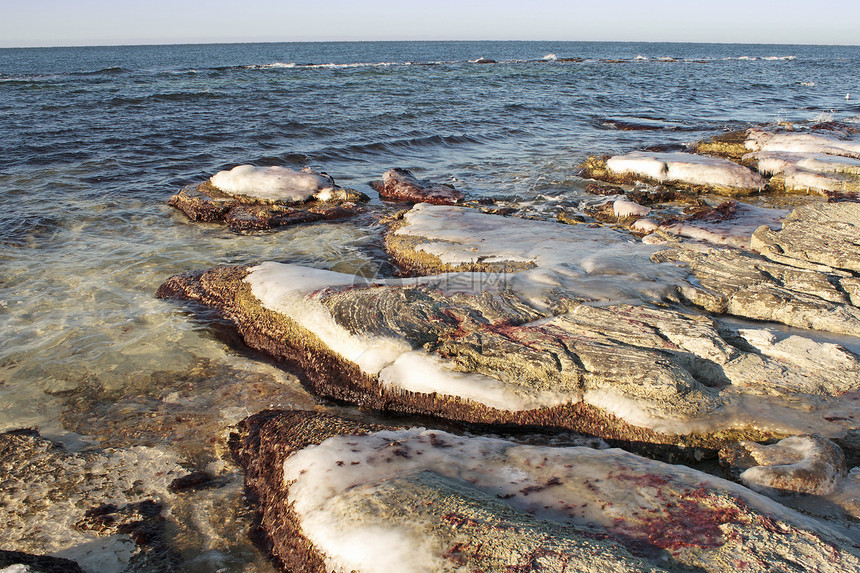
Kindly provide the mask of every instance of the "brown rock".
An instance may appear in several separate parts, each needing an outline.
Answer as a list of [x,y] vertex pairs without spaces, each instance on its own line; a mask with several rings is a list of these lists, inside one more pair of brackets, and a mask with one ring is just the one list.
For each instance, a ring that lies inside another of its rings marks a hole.
[[463,194],[450,185],[444,184],[435,184],[427,180],[420,180],[413,176],[411,172],[404,169],[394,168],[384,173],[382,181],[374,181],[370,183],[371,187],[378,192],[381,198],[387,200],[450,205],[462,202]]

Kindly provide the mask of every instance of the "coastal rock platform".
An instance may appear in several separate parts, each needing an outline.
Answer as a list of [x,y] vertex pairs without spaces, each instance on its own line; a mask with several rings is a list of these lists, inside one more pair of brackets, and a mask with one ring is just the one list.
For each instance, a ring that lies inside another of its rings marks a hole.
[[[161,286],[158,296],[202,302],[233,322],[250,346],[298,364],[315,393],[386,411],[434,415],[462,422],[567,428],[630,444],[643,443],[712,449],[744,439],[756,441],[813,432],[834,436],[853,426],[860,386],[860,357],[834,339],[799,330],[785,332],[760,324],[739,324],[720,318],[725,314],[852,336],[860,331],[860,312],[827,273],[784,265],[747,252],[728,249],[662,251],[611,229],[563,225],[482,214],[468,208],[417,205],[393,226],[387,245],[397,261],[422,277],[373,280],[295,265],[266,263],[253,267],[223,267],[175,276]],[[705,316],[686,302],[718,316]]]
[[770,571],[774,570],[836,572],[855,570],[860,566],[856,545],[843,535],[745,488],[686,467],[660,463],[616,449],[530,446],[496,438],[464,437],[438,430],[362,424],[320,413],[266,411],[240,422],[231,440],[234,455],[245,470],[248,495],[257,508],[272,553],[284,570],[296,572],[352,571],[585,571]]
[[309,169],[298,171],[278,167],[256,168],[245,164],[228,171],[222,171],[203,183],[185,187],[169,199],[168,204],[183,212],[191,221],[210,222],[224,222],[233,231],[242,232],[271,229],[284,226],[350,217],[363,211],[359,204],[369,200],[367,196],[357,191],[338,187],[330,176]]

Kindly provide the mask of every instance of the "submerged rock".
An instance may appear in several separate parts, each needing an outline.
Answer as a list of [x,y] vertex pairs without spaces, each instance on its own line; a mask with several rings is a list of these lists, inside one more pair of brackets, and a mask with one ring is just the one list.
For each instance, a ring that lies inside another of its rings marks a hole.
[[418,180],[409,170],[394,168],[384,173],[382,180],[370,182],[371,187],[378,192],[381,198],[387,200],[450,205],[462,202],[464,198],[463,194],[452,186],[445,184],[436,184],[426,180]]
[[22,552],[10,551],[0,549],[0,571],[7,573],[85,573],[77,563],[71,560],[62,558],[43,555],[34,555]]
[[42,438],[35,431],[14,431],[0,434],[0,473],[3,477],[3,486],[0,490],[0,520],[3,524],[4,549],[57,555],[74,560],[86,571],[174,571],[178,558],[163,541],[163,521],[158,504],[152,501],[164,493],[169,482],[183,473],[177,459],[163,450],[140,448],[69,453],[60,446]]
[[229,171],[221,171],[209,180],[196,186],[185,187],[169,200],[168,204],[180,210],[193,221],[212,222],[225,222],[233,231],[246,231],[270,229],[281,226],[349,217],[362,211],[357,202],[366,202],[368,197],[357,191],[337,187],[330,176],[314,172],[309,168],[299,172],[280,167],[256,168],[246,164]]
[[[458,208],[421,205],[409,212],[393,235],[411,239],[396,246],[425,254],[425,272],[434,273],[433,263],[451,269],[479,270],[408,279],[365,280],[339,273],[271,262],[254,267],[220,268],[173,277],[160,287],[158,295],[203,302],[234,322],[248,345],[299,364],[314,392],[378,409],[435,415],[467,422],[565,427],[615,440],[712,448],[741,439],[757,440],[813,431],[830,435],[843,430],[851,418],[833,416],[833,409],[856,408],[842,396],[860,390],[860,359],[843,347],[799,334],[788,335],[761,328],[733,328],[670,303],[681,290],[716,296],[706,285],[688,283],[689,268],[650,261],[655,248],[631,241],[608,229],[509,219]],[[843,295],[824,279],[834,297]],[[784,266],[785,273],[808,272]]]
[[745,485],[756,491],[770,495],[795,494],[793,493],[824,495],[834,492],[847,473],[845,457],[840,448],[834,443],[817,435],[802,435],[784,439],[770,446],[745,441],[720,451],[720,461],[727,472],[737,477]]
[[618,450],[529,446],[492,438],[465,438],[437,430],[388,428],[355,423],[328,415],[297,411],[260,413],[241,422],[232,441],[234,453],[245,469],[249,498],[256,503],[273,552],[285,571],[526,571],[724,571],[737,568],[752,571],[792,570],[847,571],[860,567],[856,548],[848,539],[741,486],[680,466],[659,463]]

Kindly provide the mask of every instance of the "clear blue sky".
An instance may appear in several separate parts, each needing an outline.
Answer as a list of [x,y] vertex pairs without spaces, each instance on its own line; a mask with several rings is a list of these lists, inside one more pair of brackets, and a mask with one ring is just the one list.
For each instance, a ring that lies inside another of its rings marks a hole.
[[431,2],[403,0],[241,0],[0,0],[0,47],[264,41],[367,40],[468,40],[472,39],[525,40],[587,40],[834,44],[860,45],[860,0],[766,0],[669,1],[665,0],[552,0],[516,1],[436,0]]

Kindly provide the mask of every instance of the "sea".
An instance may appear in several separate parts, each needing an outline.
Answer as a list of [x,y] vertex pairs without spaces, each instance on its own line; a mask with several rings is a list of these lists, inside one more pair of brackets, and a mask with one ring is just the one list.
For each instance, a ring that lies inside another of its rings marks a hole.
[[[559,209],[576,210],[590,200],[576,167],[590,155],[624,152],[654,145],[680,146],[720,133],[759,124],[837,122],[860,125],[860,46],[559,42],[352,42],[348,43],[280,43],[1,49],[0,59],[0,430],[31,427],[74,452],[92,448],[158,448],[176,455],[188,470],[229,473],[213,447],[228,425],[264,408],[307,408],[344,413],[351,407],[309,396],[293,373],[244,347],[228,326],[153,295],[170,275],[211,266],[277,260],[348,272],[384,275],[396,272],[382,251],[380,215],[400,208],[380,202],[367,183],[394,166],[409,169],[417,176],[452,184],[472,198],[491,197],[532,218],[552,218]],[[166,204],[174,192],[239,164],[309,167],[331,174],[338,184],[370,194],[372,215],[269,232],[236,235],[219,225],[193,223]],[[186,571],[268,571],[270,567],[243,535],[251,519],[241,507],[241,475],[224,494],[200,493],[197,514],[180,525],[196,535],[176,535]],[[230,528],[217,510],[234,506]]]

